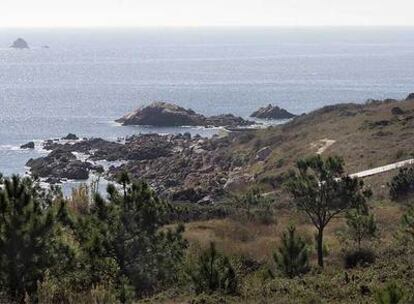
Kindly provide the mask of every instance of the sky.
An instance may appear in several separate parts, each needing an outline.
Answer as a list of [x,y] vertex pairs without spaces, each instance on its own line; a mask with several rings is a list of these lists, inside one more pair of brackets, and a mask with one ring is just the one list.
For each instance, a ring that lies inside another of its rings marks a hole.
[[120,27],[173,26],[177,27],[192,26],[300,26],[409,26],[414,25],[414,0],[0,0],[0,27]]

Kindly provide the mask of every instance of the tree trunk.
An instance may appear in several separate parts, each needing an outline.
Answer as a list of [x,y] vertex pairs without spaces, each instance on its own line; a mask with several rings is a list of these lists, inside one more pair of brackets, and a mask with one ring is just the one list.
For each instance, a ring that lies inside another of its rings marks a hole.
[[324,267],[323,252],[323,228],[319,228],[321,229],[318,229],[317,242],[317,247],[318,261],[318,265],[322,268]]

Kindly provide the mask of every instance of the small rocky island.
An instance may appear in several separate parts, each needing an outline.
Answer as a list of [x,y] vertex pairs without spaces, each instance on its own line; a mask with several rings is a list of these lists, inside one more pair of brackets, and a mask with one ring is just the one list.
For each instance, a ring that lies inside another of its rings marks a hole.
[[290,119],[296,117],[296,115],[291,113],[284,109],[277,106],[274,106],[270,104],[268,106],[260,108],[249,116],[252,117],[262,119]]
[[119,119],[116,121],[124,125],[144,125],[164,127],[191,126],[218,127],[235,127],[252,125],[255,123],[230,114],[219,115],[207,117],[201,114],[199,114],[190,109],[186,109],[177,105],[165,102],[154,102],[147,106],[141,107]]
[[35,147],[35,143],[32,141],[29,142],[20,146],[20,149],[34,149]]
[[22,38],[18,38],[18,39],[14,41],[12,45],[10,46],[11,48],[20,49],[28,49],[29,47],[28,43],[23,39]]

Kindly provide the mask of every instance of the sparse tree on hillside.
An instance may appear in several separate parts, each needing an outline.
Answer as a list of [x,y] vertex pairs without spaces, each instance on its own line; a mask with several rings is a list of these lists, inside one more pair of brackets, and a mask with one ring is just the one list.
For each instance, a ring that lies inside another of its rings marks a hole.
[[350,211],[346,214],[346,221],[348,228],[348,232],[351,239],[356,243],[358,250],[361,250],[361,245],[363,240],[367,240],[371,239],[375,237],[377,232],[377,227],[375,219],[373,215],[369,213],[369,211],[365,208],[357,208]]
[[298,210],[303,211],[309,218],[317,230],[317,243],[318,263],[320,267],[324,267],[323,252],[323,242],[324,230],[331,220],[347,211],[365,203],[366,197],[370,195],[369,191],[363,191],[363,181],[345,176],[343,167],[344,163],[342,159],[338,157],[329,157],[325,160],[319,155],[297,162],[297,170],[293,172],[287,183],[287,188],[291,195]]

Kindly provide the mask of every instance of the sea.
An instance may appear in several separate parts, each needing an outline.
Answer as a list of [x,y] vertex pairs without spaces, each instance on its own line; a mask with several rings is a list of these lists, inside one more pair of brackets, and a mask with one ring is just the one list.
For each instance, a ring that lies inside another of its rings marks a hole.
[[[364,103],[367,99],[402,98],[414,91],[414,28],[399,28],[350,27],[346,28],[191,28],[87,29],[0,29],[0,172],[6,175],[27,173],[26,163],[28,159],[45,155],[40,143],[46,139],[60,138],[70,132],[82,137],[100,137],[112,140],[137,133],[176,133],[189,132],[209,136],[219,130],[199,128],[160,128],[121,126],[113,121],[142,105],[155,101],[169,101],[206,115],[230,113],[245,117],[258,108],[271,103],[297,114],[305,113],[326,105],[347,102]],[[31,49],[17,50],[9,47],[19,36],[27,41]],[[19,146],[29,141],[36,141],[36,150],[21,150]]]

